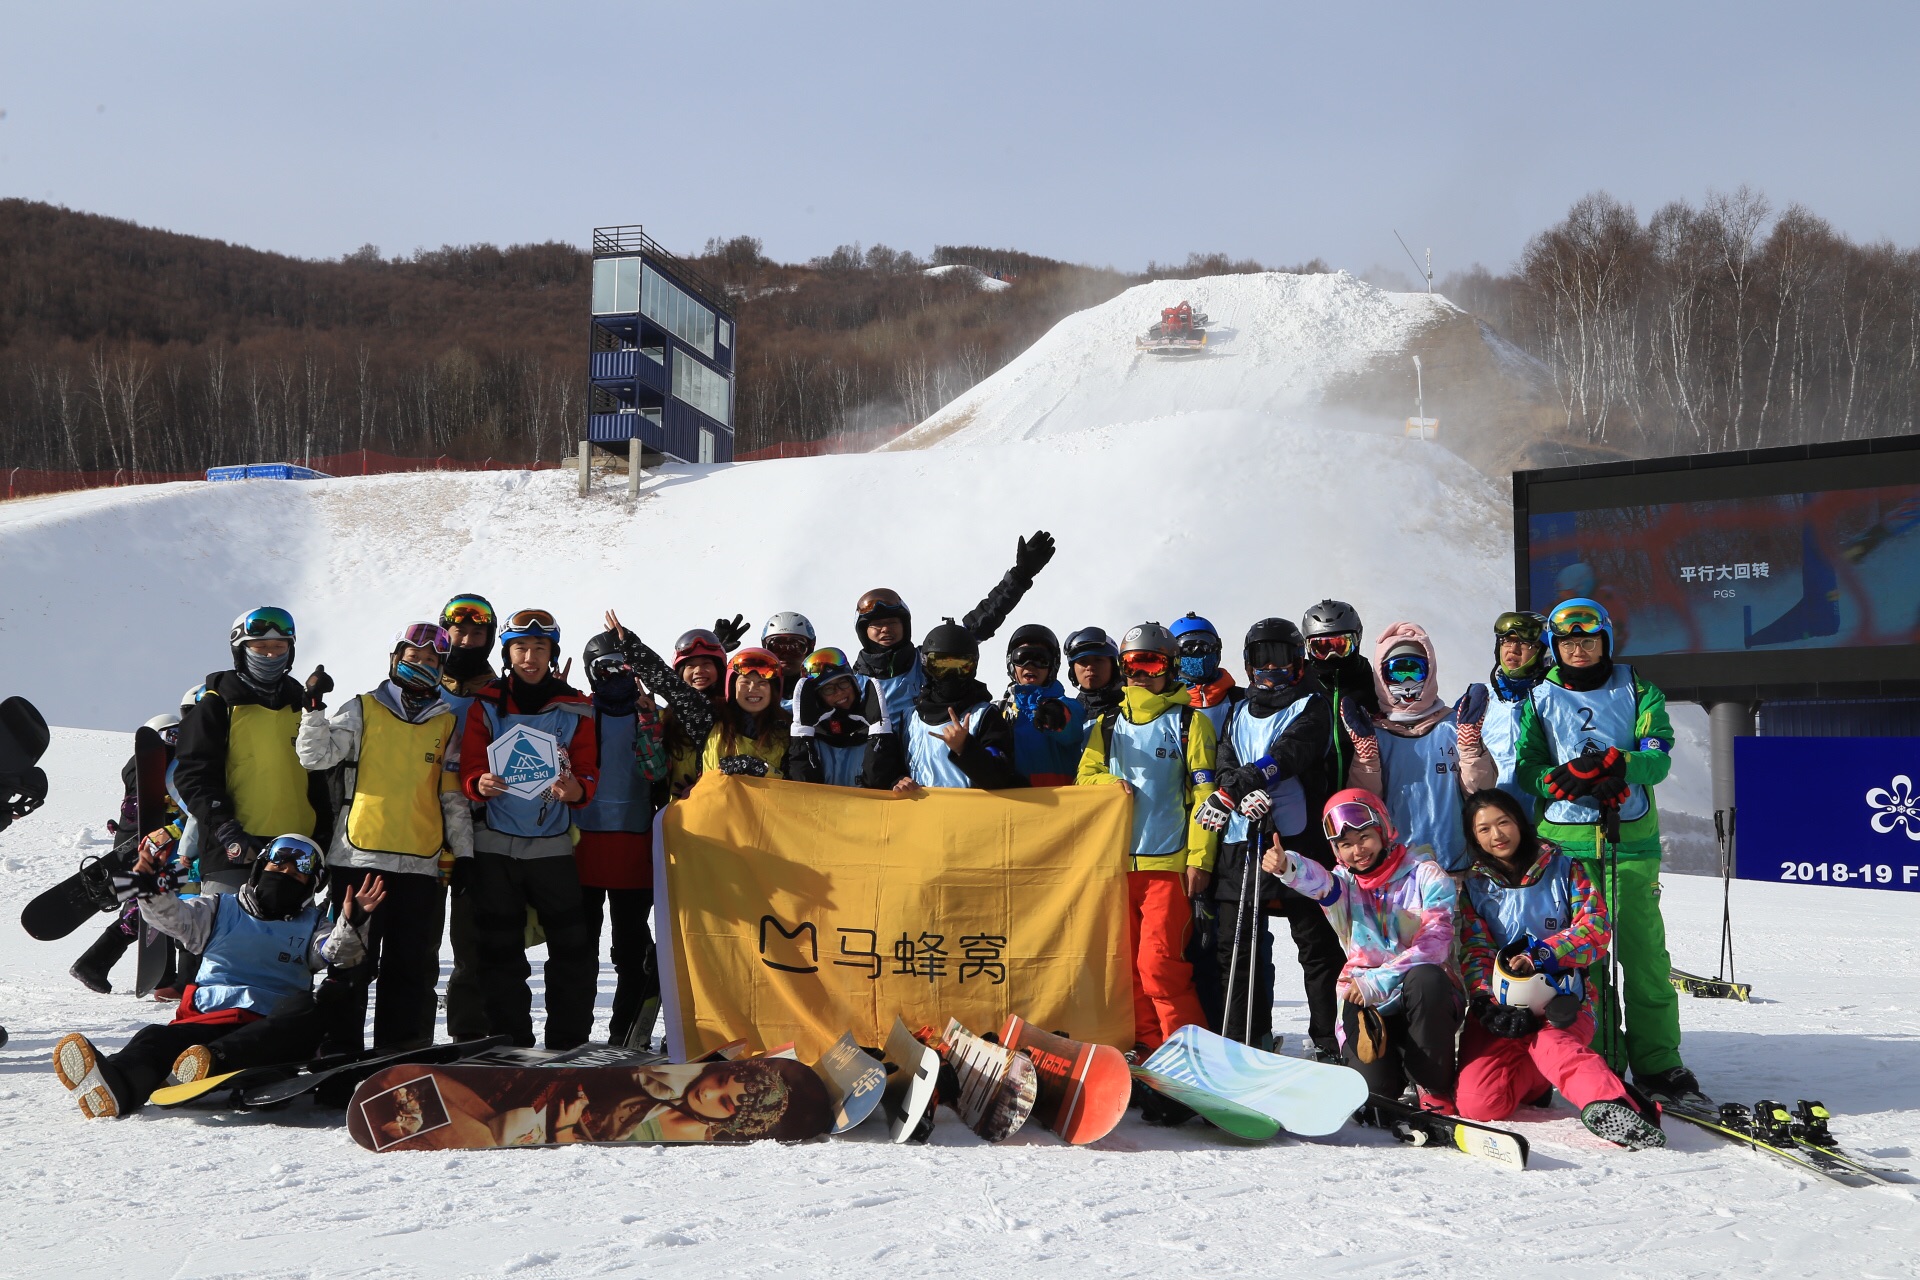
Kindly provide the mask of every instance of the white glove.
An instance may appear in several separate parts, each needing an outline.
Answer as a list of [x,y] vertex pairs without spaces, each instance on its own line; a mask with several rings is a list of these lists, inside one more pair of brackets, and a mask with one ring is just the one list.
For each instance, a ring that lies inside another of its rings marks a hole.
[[1195,813],[1195,821],[1205,830],[1211,833],[1216,833],[1224,829],[1233,813],[1232,802],[1217,790],[1208,796]]
[[1242,816],[1250,820],[1258,820],[1266,817],[1272,810],[1272,801],[1266,789],[1255,789],[1240,800],[1239,811]]

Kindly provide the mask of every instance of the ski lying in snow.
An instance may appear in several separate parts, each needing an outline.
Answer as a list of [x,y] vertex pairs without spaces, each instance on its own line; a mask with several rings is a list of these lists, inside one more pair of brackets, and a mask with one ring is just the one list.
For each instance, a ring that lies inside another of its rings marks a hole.
[[1708,978],[1674,968],[1670,970],[1669,981],[1677,991],[1699,998],[1733,999],[1745,1002],[1751,999],[1751,984],[1716,978]]
[[1273,1054],[1231,1041],[1195,1025],[1180,1028],[1131,1074],[1154,1090],[1193,1109],[1217,1127],[1241,1137],[1262,1141],[1283,1130],[1300,1136],[1325,1136],[1340,1129],[1368,1097],[1364,1078],[1352,1068]]
[[885,1065],[860,1049],[849,1031],[828,1048],[814,1068],[826,1084],[835,1115],[831,1133],[838,1134],[853,1129],[865,1121],[879,1106],[887,1079]]
[[210,1106],[237,1099],[243,1090],[260,1087],[289,1080],[309,1069],[325,1070],[345,1064],[351,1060],[343,1055],[314,1060],[262,1065],[209,1075],[193,1081],[166,1085],[154,1091],[148,1100],[153,1106],[171,1108],[194,1103]]
[[1816,1149],[1849,1166],[1880,1181],[1892,1184],[1910,1184],[1918,1180],[1909,1170],[1857,1155],[1840,1145],[1827,1127],[1831,1114],[1821,1102],[1803,1099],[1797,1103],[1792,1115],[1791,1134],[1804,1147]]
[[1792,1133],[1792,1116],[1775,1102],[1763,1101],[1752,1108],[1735,1102],[1709,1106],[1663,1103],[1663,1113],[1744,1144],[1806,1172],[1814,1173],[1846,1186],[1873,1185],[1879,1178],[1842,1162],[1825,1150],[1800,1144]]
[[[682,1064],[634,1063],[635,1053],[617,1045],[556,1054],[537,1065],[502,1065],[472,1060],[443,1065],[398,1064],[381,1070],[358,1085],[347,1111],[349,1135],[362,1147],[375,1152],[470,1149],[586,1143],[699,1144],[749,1142],[765,1138],[791,1142],[827,1135],[834,1113],[823,1081],[810,1067],[789,1058],[773,1057]],[[620,1065],[580,1065],[624,1054]]]
[[888,1124],[890,1141],[894,1143],[925,1142],[931,1133],[941,1060],[938,1052],[920,1041],[897,1015],[883,1049],[888,1078],[883,1092],[882,1105]]
[[954,1075],[957,1086],[953,1097],[945,1100],[977,1135],[989,1142],[1003,1141],[1024,1126],[1038,1101],[1038,1074],[1031,1059],[974,1034],[956,1020],[950,1020],[940,1042],[941,1056]]
[[1128,1065],[1120,1051],[1112,1046],[1089,1044],[1037,1029],[1016,1015],[1010,1015],[1000,1034],[1001,1043],[1032,1060],[1038,1074],[1037,1111],[1047,1128],[1068,1143],[1081,1146],[1106,1136],[1123,1118],[1130,1099],[1131,1081]]
[[447,1063],[474,1057],[505,1045],[511,1037],[495,1036],[481,1039],[418,1047],[410,1050],[360,1055],[338,1064],[305,1071],[287,1079],[257,1084],[247,1088],[240,1095],[240,1104],[249,1108],[271,1107],[289,1102],[307,1093],[314,1093],[317,1105],[343,1108],[360,1082],[385,1067],[399,1063]]
[[1396,1139],[1414,1146],[1443,1146],[1517,1170],[1526,1169],[1531,1149],[1526,1138],[1520,1134],[1445,1114],[1427,1111],[1376,1095],[1370,1095],[1361,1113],[1366,1124],[1389,1131]]

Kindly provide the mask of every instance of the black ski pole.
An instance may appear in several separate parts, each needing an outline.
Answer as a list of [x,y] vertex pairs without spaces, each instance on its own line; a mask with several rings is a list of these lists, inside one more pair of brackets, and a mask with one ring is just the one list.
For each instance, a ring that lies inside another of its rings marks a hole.
[[[1725,981],[1730,984],[1736,981],[1730,910],[1730,887],[1736,857],[1737,823],[1737,808],[1730,806],[1726,811],[1726,833],[1722,856],[1723,900],[1721,963],[1725,970]],[[1719,813],[1715,812],[1718,826]]]
[[1224,1031],[1230,1024],[1231,1003],[1236,988],[1243,939],[1245,935],[1248,903],[1252,895],[1251,888],[1254,872],[1257,868],[1257,833],[1250,827],[1249,838],[1244,847],[1245,863],[1241,870],[1241,884],[1239,888],[1228,979],[1223,989],[1222,1023]]
[[1258,820],[1256,837],[1249,843],[1250,856],[1245,879],[1248,888],[1245,895],[1249,902],[1249,937],[1248,980],[1243,1010],[1243,1043],[1252,1046],[1253,1009],[1260,970],[1259,950],[1265,931],[1258,889],[1261,873],[1260,861],[1252,856],[1252,851],[1263,848],[1266,836],[1276,836],[1269,816]]

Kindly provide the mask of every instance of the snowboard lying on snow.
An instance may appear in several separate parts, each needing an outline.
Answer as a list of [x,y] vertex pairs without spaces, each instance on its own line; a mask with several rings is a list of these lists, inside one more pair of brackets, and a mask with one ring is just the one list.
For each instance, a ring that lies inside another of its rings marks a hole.
[[[346,1080],[348,1092],[359,1080],[395,1062],[446,1063],[488,1052],[502,1046],[505,1036],[490,1039],[426,1046],[402,1052],[373,1052],[333,1055],[312,1060],[262,1065],[208,1076],[192,1082],[164,1085],[151,1096],[149,1104],[164,1108],[185,1106],[262,1108],[280,1105],[311,1091],[322,1090]],[[345,1105],[344,1095],[322,1105]]]
[[999,1034],[1002,1045],[1031,1059],[1037,1074],[1036,1114],[1047,1129],[1071,1144],[1084,1145],[1106,1136],[1124,1117],[1131,1095],[1131,1076],[1123,1054],[1111,1046],[1089,1044],[1035,1028],[1016,1015],[1011,1015]]
[[835,1124],[835,1109],[825,1082],[811,1067],[787,1057],[767,1056],[672,1065],[619,1047],[595,1046],[525,1063],[463,1062],[446,1065],[397,1064],[378,1071],[357,1087],[347,1109],[348,1132],[357,1144],[374,1152],[468,1149],[589,1143],[743,1143],[765,1138],[792,1141],[825,1136]]
[[1369,1097],[1364,1078],[1352,1068],[1275,1055],[1224,1038],[1196,1025],[1180,1028],[1144,1062],[1132,1069],[1133,1077],[1160,1093],[1185,1105],[1222,1130],[1247,1139],[1264,1140],[1284,1131],[1301,1136],[1321,1136],[1337,1132]]
[[972,1033],[956,1020],[950,1020],[938,1047],[942,1058],[953,1077],[953,1090],[941,1097],[977,1135],[990,1142],[1003,1141],[1021,1128],[1032,1113],[1038,1099],[1038,1074],[1031,1058]]

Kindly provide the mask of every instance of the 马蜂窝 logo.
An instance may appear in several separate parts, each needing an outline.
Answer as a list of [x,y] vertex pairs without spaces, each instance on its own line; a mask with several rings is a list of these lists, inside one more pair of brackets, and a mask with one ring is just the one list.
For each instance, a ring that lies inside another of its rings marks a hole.
[[1915,795],[1911,778],[1906,775],[1896,775],[1891,781],[1890,788],[1872,788],[1866,794],[1866,802],[1874,811],[1870,819],[1873,830],[1882,834],[1892,833],[1897,825],[1902,828],[1907,839],[1920,843],[1920,796]]

